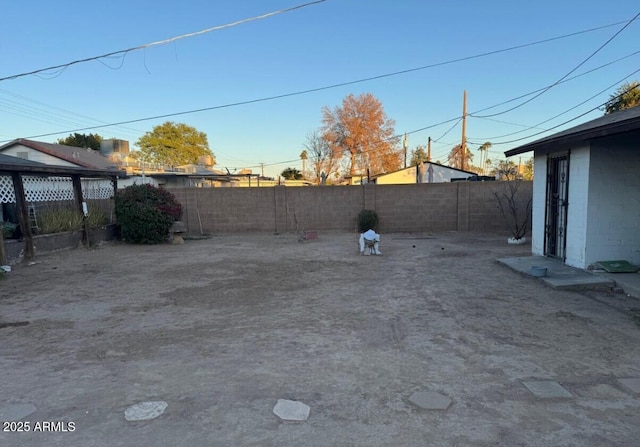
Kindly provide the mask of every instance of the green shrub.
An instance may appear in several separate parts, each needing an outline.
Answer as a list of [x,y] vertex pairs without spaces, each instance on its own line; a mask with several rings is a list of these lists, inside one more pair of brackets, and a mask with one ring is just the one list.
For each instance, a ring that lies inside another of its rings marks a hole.
[[369,210],[365,209],[360,212],[358,216],[358,231],[361,233],[365,232],[371,229],[377,232],[378,222],[378,217],[377,212],[373,210]]
[[180,219],[182,214],[182,208],[180,204],[170,192],[148,184],[142,185],[133,185],[117,192],[115,199],[115,211],[121,233],[122,239],[128,242],[150,244],[158,244],[166,241],[170,228],[174,222]]
[[0,229],[3,233],[3,237],[6,239],[12,238],[17,227],[17,225],[11,222],[4,222],[0,221]]

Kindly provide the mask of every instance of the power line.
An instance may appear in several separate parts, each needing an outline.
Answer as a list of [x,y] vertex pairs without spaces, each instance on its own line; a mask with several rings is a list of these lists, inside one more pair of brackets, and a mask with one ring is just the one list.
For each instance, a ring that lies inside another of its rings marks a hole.
[[481,116],[477,115],[478,118],[485,118],[492,117],[507,113],[521,107],[539,97],[558,84],[563,80],[569,76],[593,57],[611,42],[634,21],[640,16],[640,11],[619,30],[585,59],[558,80],[531,98],[511,108],[504,111],[493,114]]
[[[79,113],[73,112],[57,106],[52,105],[21,95],[0,88],[0,104],[5,105],[7,113],[11,113],[31,119],[49,123],[68,126],[70,125],[77,126],[89,122],[105,123],[106,122]],[[138,129],[134,129],[126,127],[120,127],[119,132],[133,134],[143,132]],[[9,99],[2,99],[2,95],[6,95],[22,101],[31,104],[26,104]],[[11,109],[17,111],[12,113]],[[47,109],[53,110],[53,112],[48,111]],[[38,117],[45,118],[40,120]]]
[[[268,101],[307,94],[365,82],[399,75],[478,58],[540,44],[591,32],[614,26],[623,23],[631,23],[627,21],[622,21],[554,37],[497,50],[490,51],[479,54],[413,68],[345,82],[278,95],[208,107],[141,118],[101,125],[91,126],[75,129],[29,136],[25,138],[39,138],[67,133],[71,133],[123,125],[196,113]],[[458,119],[457,117],[437,124],[424,127],[407,133],[408,134],[420,132]],[[294,8],[298,8],[319,2],[312,2]],[[125,50],[108,54],[112,55],[131,50]],[[57,67],[66,67],[65,64]],[[1,81],[9,78],[0,78]]]
[[[539,129],[538,125],[539,126],[555,119],[581,106],[595,98],[605,92],[611,89],[620,84],[635,74],[640,72],[640,68],[629,74],[623,78],[608,86],[598,92],[587,99],[572,107],[554,116],[527,128],[522,130],[498,136],[489,137],[483,138],[474,138],[474,140],[492,140],[511,136],[516,135],[531,129]],[[548,129],[540,129],[544,132],[548,131]],[[495,144],[501,144],[500,142]]]
[[[509,144],[520,141],[528,139],[534,137],[555,129],[578,119],[594,111],[600,109],[606,105],[612,98],[599,105],[577,116],[557,125],[537,133],[516,139],[508,141],[503,142],[493,143],[493,145],[502,144]],[[618,98],[638,87],[638,85],[634,85],[634,86],[615,96],[614,98]]]
[[[530,126],[518,123],[511,122],[493,119],[491,118],[478,118],[485,120],[499,123],[504,124],[506,124],[514,126],[526,128],[525,130],[533,129],[537,129],[536,128],[535,126]],[[476,139],[484,139],[482,138],[473,138]],[[492,139],[490,138],[485,138],[488,139]],[[542,128],[539,129],[542,130]],[[498,137],[493,137],[496,138]]]
[[[546,86],[533,91],[532,91],[487,107],[478,110],[472,113],[467,114],[476,118],[482,118],[489,119],[484,116],[477,116],[474,114],[489,110],[500,106],[526,97],[544,90],[549,86]],[[640,54],[640,50],[634,52],[627,55],[591,69],[574,76],[562,80],[559,84],[565,83],[596,71],[616,63],[633,56]]]
[[[59,70],[56,74],[57,77],[67,68],[73,65],[96,60],[104,64],[104,62],[98,60],[122,54],[123,58],[122,63],[124,63],[124,56],[130,52],[162,45],[184,39],[239,25],[253,21],[264,19],[272,16],[289,12],[309,6],[325,2],[326,0],[316,0],[310,2],[292,7],[271,12],[257,16],[240,20],[226,24],[212,27],[199,31],[177,36],[163,40],[141,45],[96,56],[78,60],[58,65],[0,78],[0,81],[11,80],[52,70]],[[107,65],[108,68],[113,68]]]

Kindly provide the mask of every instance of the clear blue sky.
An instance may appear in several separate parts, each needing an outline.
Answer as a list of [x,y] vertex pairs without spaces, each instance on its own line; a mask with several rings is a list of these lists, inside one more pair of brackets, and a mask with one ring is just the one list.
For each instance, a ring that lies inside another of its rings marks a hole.
[[[60,73],[25,76],[0,82],[0,141],[57,132],[61,134],[33,139],[52,142],[75,129],[251,100],[333,85],[430,65],[629,20],[640,11],[640,4],[629,1],[564,0],[527,2],[501,0],[444,2],[373,0],[327,0],[322,3],[260,20],[115,57],[73,65]],[[307,134],[321,125],[321,108],[338,106],[346,95],[370,92],[381,101],[388,116],[396,121],[396,134],[410,132],[461,116],[463,89],[468,91],[468,112],[474,112],[553,84],[583,61],[625,25],[621,23],[600,30],[493,55],[286,98],[167,118],[189,124],[206,133],[220,169],[252,167],[256,173],[264,162],[266,175],[276,175],[288,166],[300,168],[299,157]],[[0,78],[133,47],[303,4],[304,0],[243,1],[193,0],[176,1],[152,0],[93,2],[70,0],[59,2],[39,0],[4,2],[0,32]],[[577,116],[607,100],[615,85],[640,67],[640,53],[601,69],[554,87],[536,99],[512,111],[489,118],[467,118],[468,146],[474,151],[484,140],[494,143],[490,157],[499,159],[504,151],[545,134],[509,144],[496,144],[540,132],[530,129],[509,137],[500,137],[540,123],[606,90],[576,109],[539,126],[543,130]],[[579,74],[640,50],[640,20],[634,22],[573,74]],[[456,121],[409,134],[409,148],[426,144],[428,136],[440,140],[432,145],[434,158],[444,161],[451,147],[460,141],[460,124],[444,135]],[[83,131],[131,141],[168,119],[160,119]],[[480,114],[498,113],[522,102],[527,97]],[[597,110],[557,130],[601,116]],[[640,71],[628,79],[640,79]]]

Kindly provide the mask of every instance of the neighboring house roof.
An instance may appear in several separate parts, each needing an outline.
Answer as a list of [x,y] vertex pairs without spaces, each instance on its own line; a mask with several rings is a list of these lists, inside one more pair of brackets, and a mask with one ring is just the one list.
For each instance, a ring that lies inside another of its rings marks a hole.
[[42,167],[47,166],[45,164],[17,157],[1,154],[0,155],[0,165],[13,166],[19,167],[22,166],[38,166]]
[[518,147],[505,152],[505,156],[509,157],[541,148],[549,149],[553,150],[573,143],[596,138],[609,136],[617,134],[636,130],[640,130],[640,105],[632,108],[609,114],[552,135]]
[[[461,174],[466,174],[470,176],[478,175],[474,172],[468,171],[434,162],[429,161],[425,161],[424,164],[425,166],[430,165],[441,167],[450,170],[456,171]],[[398,170],[390,172],[378,174],[374,176],[370,176],[373,178],[377,178],[392,174],[403,171],[409,169],[413,169],[417,166],[413,165],[405,168],[402,168]]]
[[87,149],[56,144],[39,142],[25,139],[17,139],[0,147],[0,152],[15,145],[21,145],[47,154],[77,165],[77,166],[92,169],[118,169],[116,164],[96,151],[91,149]]
[[223,172],[218,170],[208,168],[204,166],[193,164],[188,164],[175,167],[182,173],[186,173],[190,175],[212,176],[215,175],[219,176],[227,174]]

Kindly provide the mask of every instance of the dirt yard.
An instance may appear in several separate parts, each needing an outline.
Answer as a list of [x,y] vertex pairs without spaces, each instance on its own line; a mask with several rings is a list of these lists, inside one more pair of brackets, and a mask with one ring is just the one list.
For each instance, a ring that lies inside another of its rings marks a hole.
[[[298,242],[296,235],[228,235],[164,246],[105,245],[91,250],[80,249],[39,257],[34,265],[20,264],[0,283],[0,408],[32,403],[38,409],[22,421],[74,423],[73,432],[0,432],[0,446],[582,446],[637,446],[640,438],[640,397],[618,380],[640,377],[640,302],[627,296],[593,291],[557,291],[494,262],[497,257],[529,255],[529,246],[508,246],[504,237],[449,234],[383,234],[381,248],[384,256],[358,256],[355,234],[321,233],[316,241]],[[307,422],[282,422],[271,412],[278,399],[300,400],[312,408]],[[133,422],[124,418],[125,409],[142,401],[164,401],[169,405],[157,419]],[[415,391],[435,391],[453,400],[448,410],[423,410],[408,401]],[[554,380],[570,393],[568,397],[544,398],[535,396],[523,383]]]

